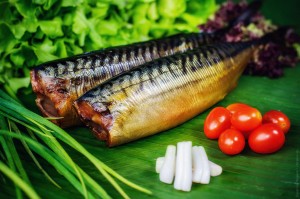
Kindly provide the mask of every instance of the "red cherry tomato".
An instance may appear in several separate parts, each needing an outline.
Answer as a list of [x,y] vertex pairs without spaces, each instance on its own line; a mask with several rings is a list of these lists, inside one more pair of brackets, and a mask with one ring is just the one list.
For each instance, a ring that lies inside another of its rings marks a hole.
[[[246,140],[248,139],[250,134],[252,131],[244,131],[242,132],[241,132],[244,136]],[[239,130],[234,127],[235,126],[230,125],[232,126],[229,128],[237,130]]]
[[233,113],[237,112],[242,109],[250,107],[249,105],[242,103],[234,103],[229,105],[225,108],[227,109],[232,113],[230,114],[235,114]]
[[285,136],[283,132],[279,126],[275,124],[271,123],[266,123],[268,124],[263,124],[263,125],[256,129],[250,134],[248,142],[250,147],[254,152],[264,154],[273,153],[281,149],[284,144],[285,140]]
[[204,132],[207,137],[211,139],[215,139],[219,138],[220,134],[227,129],[230,128],[231,122],[230,124],[230,119],[231,115],[229,111],[225,108],[221,107],[216,107],[209,113],[205,120],[204,125]]
[[238,154],[244,149],[245,145],[245,139],[242,133],[241,132],[234,129],[227,129],[221,134],[218,141],[219,147],[223,153],[227,154],[228,155],[234,155]]
[[252,131],[259,126],[262,122],[262,118],[261,114],[256,108],[250,107],[245,107],[241,109],[233,114],[232,115],[231,120],[231,124],[238,130],[242,132],[247,132]]
[[291,123],[289,119],[283,112],[276,110],[271,110],[264,114],[263,117],[262,122],[265,123],[273,123],[278,125],[282,130],[285,134],[289,131]]

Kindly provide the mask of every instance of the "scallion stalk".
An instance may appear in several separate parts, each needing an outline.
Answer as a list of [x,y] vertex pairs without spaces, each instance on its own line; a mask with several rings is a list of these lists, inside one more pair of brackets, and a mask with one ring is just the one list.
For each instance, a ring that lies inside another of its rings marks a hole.
[[1,161],[0,162],[0,171],[10,178],[13,182],[25,192],[29,198],[33,199],[37,199],[41,198],[39,196],[31,186],[29,185],[21,178],[12,170],[8,167]]
[[[46,119],[29,110],[19,103],[0,90],[0,115],[8,119],[13,122],[13,132],[8,130],[0,130],[2,136],[20,139],[25,147],[27,146],[29,152],[31,150],[40,155],[52,165],[82,194],[84,198],[93,198],[97,197],[106,198],[110,198],[106,191],[74,162],[58,141],[59,140],[65,143],[80,153],[90,161],[98,170],[124,198],[130,198],[114,179],[114,178],[139,191],[149,194],[151,194],[150,191],[131,182],[120,175],[90,153],[79,143],[75,139],[62,129]],[[28,136],[23,132],[21,133],[15,123],[24,126],[28,131],[32,132],[32,136]],[[44,144],[38,143],[39,139],[44,142]],[[34,137],[39,136],[38,140]]]

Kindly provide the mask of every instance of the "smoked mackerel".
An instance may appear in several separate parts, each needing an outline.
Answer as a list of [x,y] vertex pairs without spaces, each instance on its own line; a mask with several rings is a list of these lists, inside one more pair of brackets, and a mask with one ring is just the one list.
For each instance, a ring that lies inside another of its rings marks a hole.
[[74,104],[82,120],[94,133],[100,139],[106,141],[109,147],[116,146],[172,128],[190,119],[213,105],[224,98],[237,84],[239,78],[248,62],[251,58],[257,42],[245,42],[243,43],[221,43],[200,47],[197,49],[152,61],[111,79],[103,83],[86,93],[74,102]]
[[159,39],[122,46],[118,46],[58,60],[45,63],[38,66],[31,71],[31,81],[33,90],[37,96],[36,102],[43,115],[47,117],[55,117],[58,119],[52,121],[63,128],[80,124],[80,121],[72,105],[75,100],[87,91],[108,79],[133,68],[140,65],[158,58],[164,57],[196,48],[203,45],[220,42],[220,38],[229,31],[232,27],[241,22],[245,24],[249,23],[250,17],[255,14],[261,5],[261,0],[255,0],[249,4],[248,8],[235,19],[234,19],[224,28],[212,33],[197,33],[179,34]]
[[80,124],[80,120],[72,106],[74,101],[84,93],[106,80],[128,70],[140,65],[158,58],[178,53],[184,52],[191,49],[197,48],[201,45],[209,44],[215,41],[213,34],[188,33],[190,34],[183,34],[175,35],[165,38],[123,46],[114,47],[88,53],[68,58],[45,63],[35,68],[31,72],[31,82],[33,90],[37,96],[36,102],[43,115],[47,117],[60,117],[51,121],[64,128]]

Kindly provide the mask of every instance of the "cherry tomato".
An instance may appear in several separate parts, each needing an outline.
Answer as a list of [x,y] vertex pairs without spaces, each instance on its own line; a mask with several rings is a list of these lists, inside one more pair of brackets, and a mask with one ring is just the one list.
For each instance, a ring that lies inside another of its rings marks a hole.
[[264,114],[263,117],[262,122],[265,123],[273,123],[279,125],[279,126],[285,134],[289,131],[291,123],[289,119],[283,112],[276,110],[271,110]]
[[245,107],[241,109],[233,114],[232,115],[231,120],[231,124],[238,130],[242,132],[247,132],[252,131],[259,126],[262,122],[262,118],[261,114],[256,108],[250,107]]
[[225,108],[227,109],[232,113],[230,114],[234,114],[234,113],[239,111],[240,110],[244,108],[246,108],[250,107],[249,105],[242,103],[234,103],[229,105]]
[[209,113],[205,120],[204,125],[204,132],[207,137],[211,139],[215,139],[219,138],[220,134],[227,129],[230,128],[231,122],[230,124],[230,119],[231,115],[229,111],[225,108],[221,107],[216,107]]
[[[246,140],[248,139],[250,134],[252,131],[244,131],[242,132],[241,132],[244,136]],[[232,126],[229,128],[237,130],[239,130],[234,127],[235,126],[230,125]]]
[[245,145],[245,139],[243,135],[240,131],[233,129],[227,129],[221,134],[218,141],[219,147],[223,153],[227,154],[228,155],[234,155],[238,154],[244,149]]
[[256,129],[250,134],[248,142],[250,147],[254,152],[264,154],[273,153],[279,150],[284,144],[285,140],[285,136],[283,132],[279,126],[275,124],[271,123],[266,123],[268,124],[263,124],[263,125]]

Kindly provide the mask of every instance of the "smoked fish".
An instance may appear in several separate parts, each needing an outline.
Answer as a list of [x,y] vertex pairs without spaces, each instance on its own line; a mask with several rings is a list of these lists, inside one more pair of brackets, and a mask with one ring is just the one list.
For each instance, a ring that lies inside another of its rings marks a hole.
[[235,86],[246,65],[251,58],[257,42],[245,42],[241,43],[221,43],[199,47],[198,49],[193,50],[152,61],[113,78],[103,83],[86,93],[74,102],[74,104],[83,122],[90,127],[94,134],[100,139],[105,141],[109,147],[116,146],[122,144],[172,128],[192,118],[224,98]]
[[63,59],[51,61],[38,66],[31,71],[31,82],[33,90],[37,96],[36,103],[43,115],[47,117],[56,118],[53,122],[64,128],[74,126],[80,124],[80,120],[72,105],[74,101],[83,94],[106,80],[152,60],[197,48],[203,45],[219,42],[220,36],[226,33],[233,26],[242,21],[248,23],[249,18],[257,11],[261,4],[261,0],[257,0],[248,5],[248,9],[243,12],[240,16],[232,20],[227,27],[216,32],[212,33],[197,33],[179,34],[163,38],[123,46],[119,46],[91,52]]
[[129,70],[135,67],[158,58],[163,57],[177,53],[184,52],[191,49],[197,48],[201,45],[211,43],[215,40],[213,34],[190,33],[186,34],[175,35],[165,38],[123,46],[114,47],[88,53],[76,56],[44,63],[35,68],[31,72],[31,82],[33,90],[37,96],[36,103],[44,116],[51,117],[57,117],[61,118],[51,121],[64,128],[80,124],[80,120],[72,106],[74,101],[83,94],[104,81],[121,73]]

